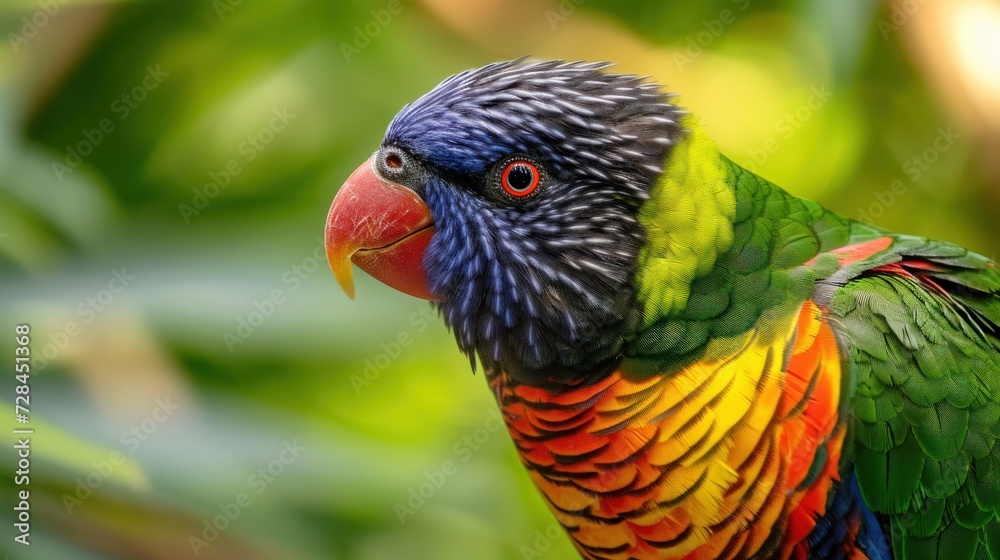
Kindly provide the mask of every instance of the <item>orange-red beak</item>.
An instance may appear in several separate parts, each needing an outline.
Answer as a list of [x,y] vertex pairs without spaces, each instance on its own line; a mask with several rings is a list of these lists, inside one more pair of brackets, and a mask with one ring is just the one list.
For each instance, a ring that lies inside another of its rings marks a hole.
[[410,189],[381,179],[375,172],[370,158],[349,177],[334,199],[328,215],[325,234],[325,241],[328,260],[336,279],[347,295],[353,299],[355,293],[351,265],[351,261],[372,276],[391,287],[419,298],[437,300],[430,292],[422,259],[434,231],[433,224],[429,210],[422,200]]

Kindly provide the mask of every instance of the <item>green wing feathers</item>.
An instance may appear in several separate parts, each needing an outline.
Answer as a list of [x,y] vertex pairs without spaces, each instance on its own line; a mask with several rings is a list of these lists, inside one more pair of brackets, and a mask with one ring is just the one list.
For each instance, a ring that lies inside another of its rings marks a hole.
[[855,468],[863,500],[882,522],[896,559],[1000,560],[1000,272],[990,260],[951,244],[895,234],[836,215],[814,203],[793,196],[723,157],[693,122],[691,138],[679,147],[639,217],[650,237],[640,259],[637,280],[643,323],[626,346],[624,369],[634,376],[661,375],[694,361],[727,354],[726,342],[754,327],[765,314],[779,315],[809,299],[828,309],[828,317],[843,347],[846,361],[842,411],[851,428],[845,447],[844,469]]
[[896,559],[1000,559],[1000,273],[988,259],[949,244],[893,235],[891,247],[869,258],[848,265],[818,283],[817,292],[829,290],[831,319],[847,351],[850,362],[852,457],[862,495],[871,510],[889,520],[887,528]]
[[639,217],[648,232],[647,244],[640,256],[637,277],[639,301],[643,302],[641,326],[626,345],[623,369],[633,376],[665,375],[690,362],[727,355],[726,343],[759,324],[761,316],[787,314],[809,298],[825,309],[845,354],[842,414],[850,429],[844,450],[844,470],[854,468],[862,497],[878,518],[893,548],[874,558],[954,560],[1000,560],[1000,272],[992,261],[954,245],[896,234],[837,215],[812,202],[797,198],[723,157],[694,122],[688,121],[691,137],[678,147]]

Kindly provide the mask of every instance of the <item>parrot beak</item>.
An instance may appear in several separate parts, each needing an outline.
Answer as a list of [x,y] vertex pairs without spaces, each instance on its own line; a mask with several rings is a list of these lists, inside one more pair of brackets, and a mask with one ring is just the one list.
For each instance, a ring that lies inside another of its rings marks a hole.
[[410,189],[381,179],[375,172],[370,158],[349,177],[332,202],[326,223],[325,242],[328,261],[336,279],[347,295],[353,299],[355,293],[351,262],[378,280],[398,290],[422,299],[439,301],[430,291],[423,263],[423,256],[434,232],[432,219],[427,205]]

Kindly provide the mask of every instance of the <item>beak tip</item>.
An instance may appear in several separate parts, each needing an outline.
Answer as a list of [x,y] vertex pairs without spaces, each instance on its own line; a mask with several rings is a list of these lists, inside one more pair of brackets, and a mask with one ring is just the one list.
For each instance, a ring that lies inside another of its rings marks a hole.
[[341,286],[343,290],[350,300],[355,300],[355,289],[352,282],[350,285],[343,285]]
[[355,300],[355,285],[353,279],[353,275],[350,261],[347,261],[346,266],[334,266],[334,275],[339,285],[344,292],[351,300]]
[[344,255],[342,251],[334,250],[328,238],[327,243],[327,259],[331,270],[337,282],[346,295],[352,300],[355,299],[355,286],[353,278],[353,272],[352,263],[349,256]]

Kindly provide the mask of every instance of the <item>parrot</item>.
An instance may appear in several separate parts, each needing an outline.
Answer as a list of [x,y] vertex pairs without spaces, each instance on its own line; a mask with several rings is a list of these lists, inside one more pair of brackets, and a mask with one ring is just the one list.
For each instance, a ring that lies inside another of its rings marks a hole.
[[707,559],[1000,560],[1000,274],[994,261],[954,244],[893,232],[837,214],[783,189],[725,157],[699,120],[653,78],[615,72],[609,63],[520,58],[454,74],[393,117],[376,152],[350,175],[334,197],[325,224],[324,246],[334,277],[353,300],[353,265],[400,292],[431,301],[475,371],[479,363],[524,468],[580,556],[589,560]]

